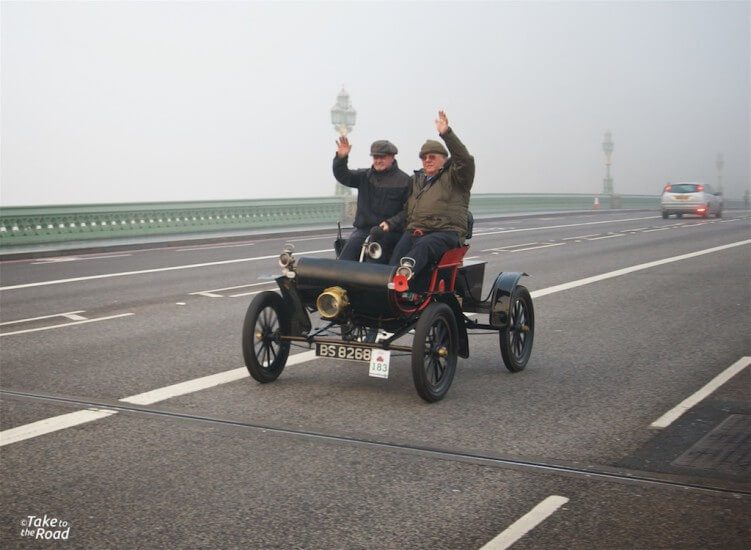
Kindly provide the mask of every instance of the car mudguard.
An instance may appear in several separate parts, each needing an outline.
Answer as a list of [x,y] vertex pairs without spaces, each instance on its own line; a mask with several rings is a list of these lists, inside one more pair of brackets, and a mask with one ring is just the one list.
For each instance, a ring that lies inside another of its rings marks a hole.
[[290,328],[292,336],[304,336],[302,335],[311,331],[311,323],[310,318],[302,300],[294,284],[291,283],[291,279],[285,276],[282,276],[275,279],[280,289],[283,300],[290,313]]
[[446,293],[435,295],[435,301],[442,302],[450,306],[455,317],[457,328],[457,338],[458,340],[457,353],[460,357],[465,358],[469,357],[469,353],[468,336],[463,311],[455,295],[451,293]]
[[501,272],[497,277],[492,288],[490,300],[490,317],[489,322],[491,326],[499,329],[503,329],[507,327],[510,310],[510,298],[519,281],[522,276],[528,276],[528,273],[518,272]]

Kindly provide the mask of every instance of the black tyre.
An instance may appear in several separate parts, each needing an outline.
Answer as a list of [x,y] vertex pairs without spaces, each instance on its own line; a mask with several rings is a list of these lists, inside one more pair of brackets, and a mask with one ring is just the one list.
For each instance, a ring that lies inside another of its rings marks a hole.
[[669,215],[669,213],[668,212],[663,210],[662,213],[662,218],[664,219],[668,219]]
[[242,343],[244,360],[250,374],[257,381],[263,383],[272,382],[280,375],[284,368],[289,354],[290,346],[289,341],[282,341],[279,337],[283,335],[288,335],[290,330],[290,316],[281,296],[271,291],[265,291],[258,294],[253,300],[247,310],[243,327]]
[[500,349],[503,361],[507,369],[512,372],[517,372],[524,369],[530,357],[534,338],[534,311],[532,299],[526,287],[518,285],[511,294],[509,318],[507,327],[499,332]]
[[721,218],[722,216],[722,208],[721,208],[717,211],[716,216],[716,218]]
[[434,402],[443,398],[451,385],[455,373],[457,361],[457,329],[456,320],[450,307],[443,303],[432,303],[423,312],[415,328],[411,359],[413,379],[417,392],[421,398],[428,402]]

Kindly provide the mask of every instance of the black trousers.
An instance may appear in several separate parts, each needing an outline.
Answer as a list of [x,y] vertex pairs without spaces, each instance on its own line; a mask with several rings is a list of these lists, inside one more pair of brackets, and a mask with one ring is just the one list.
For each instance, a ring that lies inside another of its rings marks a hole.
[[415,259],[414,273],[417,277],[425,268],[437,263],[446,251],[458,247],[459,243],[458,233],[447,231],[428,232],[418,237],[408,232],[403,233],[393,252],[389,264],[398,266],[402,257],[409,257]]
[[[360,256],[363,243],[369,234],[369,229],[354,228],[354,229],[347,239],[346,243],[339,256],[338,259],[342,260],[359,261]],[[395,246],[401,237],[401,233],[386,232],[377,240],[382,247],[382,257],[378,260],[373,260],[369,259],[368,261],[385,264],[389,261]]]

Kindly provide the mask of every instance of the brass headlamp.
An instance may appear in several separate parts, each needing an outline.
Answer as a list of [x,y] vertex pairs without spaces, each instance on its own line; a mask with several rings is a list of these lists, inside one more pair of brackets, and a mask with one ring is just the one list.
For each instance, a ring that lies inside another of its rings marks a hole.
[[319,295],[316,301],[316,307],[322,319],[333,319],[340,315],[346,308],[349,304],[349,300],[345,289],[338,286],[334,286],[326,289]]

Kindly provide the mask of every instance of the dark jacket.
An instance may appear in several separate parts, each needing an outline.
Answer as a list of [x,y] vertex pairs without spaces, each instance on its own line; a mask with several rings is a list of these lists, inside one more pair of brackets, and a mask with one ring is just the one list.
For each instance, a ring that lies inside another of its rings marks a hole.
[[396,218],[395,230],[410,230],[421,229],[427,231],[457,231],[462,242],[467,233],[469,199],[475,173],[475,164],[474,159],[450,127],[447,132],[441,136],[445,143],[451,156],[444,165],[440,172],[428,182],[424,170],[419,170],[410,178],[411,182],[410,194],[405,206],[402,216]]
[[394,217],[401,215],[409,190],[410,176],[399,169],[396,159],[390,168],[382,172],[377,172],[371,168],[365,169],[350,170],[347,165],[349,157],[341,158],[335,156],[333,163],[333,173],[338,182],[346,186],[358,189],[357,210],[353,225],[358,228],[369,229],[385,220],[392,226]]

